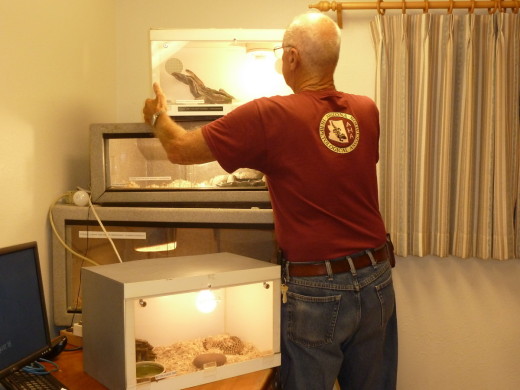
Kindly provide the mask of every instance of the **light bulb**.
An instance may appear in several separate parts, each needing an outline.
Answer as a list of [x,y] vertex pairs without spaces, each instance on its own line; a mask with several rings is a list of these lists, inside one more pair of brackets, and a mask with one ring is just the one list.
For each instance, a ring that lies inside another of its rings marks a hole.
[[89,195],[86,191],[80,190],[81,191],[76,191],[73,195],[73,202],[75,205],[83,207],[88,205],[89,203]]
[[201,290],[197,296],[196,301],[196,306],[199,311],[203,313],[210,313],[214,311],[216,307],[217,303],[217,299],[212,291],[208,290]]

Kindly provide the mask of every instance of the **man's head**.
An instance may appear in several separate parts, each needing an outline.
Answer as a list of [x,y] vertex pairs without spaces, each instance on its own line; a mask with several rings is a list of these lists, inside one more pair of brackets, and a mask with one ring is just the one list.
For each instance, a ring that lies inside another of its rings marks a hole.
[[341,33],[336,23],[331,19],[323,14],[315,12],[310,12],[296,17],[289,26],[284,34],[283,43],[286,53],[292,48],[296,49],[301,69],[307,74],[322,75],[333,74],[338,61],[341,41]]

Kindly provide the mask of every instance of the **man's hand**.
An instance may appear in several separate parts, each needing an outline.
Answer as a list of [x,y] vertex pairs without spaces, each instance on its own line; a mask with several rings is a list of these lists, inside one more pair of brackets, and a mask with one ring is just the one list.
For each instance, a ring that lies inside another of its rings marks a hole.
[[171,119],[167,113],[167,99],[159,85],[154,82],[153,89],[156,96],[155,99],[146,99],[143,111],[144,119],[148,124],[152,125],[152,119],[154,114],[161,113],[153,130],[155,137],[158,138],[167,154],[169,160],[175,164],[199,164],[214,161],[215,158],[206,143],[200,128],[193,129],[188,132],[180,125]]
[[144,119],[147,124],[152,125],[152,118],[154,114],[162,111],[166,113],[168,108],[167,105],[167,101],[166,97],[157,82],[153,84],[153,89],[156,96],[155,99],[146,99],[145,104],[143,110]]

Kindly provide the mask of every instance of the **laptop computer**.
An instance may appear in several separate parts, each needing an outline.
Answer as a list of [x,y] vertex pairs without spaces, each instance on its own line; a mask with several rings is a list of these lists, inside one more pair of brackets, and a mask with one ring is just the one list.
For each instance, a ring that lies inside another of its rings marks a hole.
[[[67,389],[63,384],[43,370],[36,374],[28,372],[26,367],[52,351],[52,345],[44,296],[38,250],[36,241],[0,249],[0,383],[8,390],[33,389]],[[42,381],[51,383],[47,384],[34,383]]]

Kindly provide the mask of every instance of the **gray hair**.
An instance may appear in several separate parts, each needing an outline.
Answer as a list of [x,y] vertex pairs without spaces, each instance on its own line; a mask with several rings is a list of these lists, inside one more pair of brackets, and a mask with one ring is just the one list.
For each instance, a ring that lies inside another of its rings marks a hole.
[[303,66],[312,71],[322,71],[332,68],[333,71],[338,63],[341,40],[341,33],[337,24],[330,17],[318,12],[310,12],[295,17],[285,32],[282,45],[295,47],[298,50]]

